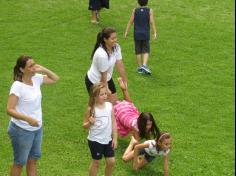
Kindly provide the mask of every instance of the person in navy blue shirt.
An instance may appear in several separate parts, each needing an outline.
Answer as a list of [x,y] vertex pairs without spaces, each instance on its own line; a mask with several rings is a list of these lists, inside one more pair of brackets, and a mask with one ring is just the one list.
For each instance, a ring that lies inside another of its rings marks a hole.
[[126,39],[131,26],[134,24],[134,31],[135,51],[138,66],[137,71],[138,73],[142,73],[151,74],[151,70],[149,69],[147,65],[150,51],[150,27],[151,25],[154,39],[158,38],[157,37],[157,34],[154,17],[153,10],[148,7],[147,8],[148,0],[138,0],[139,7],[133,9],[132,13],[125,32],[125,37]]

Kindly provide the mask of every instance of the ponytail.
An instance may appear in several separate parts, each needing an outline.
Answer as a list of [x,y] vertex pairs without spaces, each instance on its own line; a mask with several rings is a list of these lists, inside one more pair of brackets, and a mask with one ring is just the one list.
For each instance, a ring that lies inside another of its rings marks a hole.
[[17,59],[16,64],[14,67],[13,74],[13,80],[16,81],[22,81],[23,71],[22,73],[21,68],[24,69],[28,60],[33,58],[29,57],[31,56],[27,56],[23,55],[21,56]]
[[106,52],[108,56],[109,59],[109,54],[107,49],[105,43],[104,39],[106,39],[110,38],[111,34],[117,32],[113,29],[108,27],[106,28],[105,28],[100,32],[97,34],[97,38],[93,51],[91,55],[91,59],[93,59],[94,54],[99,47],[101,46]]

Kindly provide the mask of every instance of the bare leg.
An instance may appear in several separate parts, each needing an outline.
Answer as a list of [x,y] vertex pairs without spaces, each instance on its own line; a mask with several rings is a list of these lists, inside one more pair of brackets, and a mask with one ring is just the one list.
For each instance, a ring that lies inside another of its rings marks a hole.
[[135,140],[133,136],[132,137],[130,143],[122,157],[123,161],[127,162],[128,161],[132,160],[134,157],[134,147],[137,143],[137,141]]
[[22,171],[22,166],[14,164],[13,165],[10,172],[10,176],[20,176]]
[[92,9],[91,14],[91,22],[93,23],[97,23],[96,11],[93,11]]
[[136,56],[136,60],[139,67],[142,66],[142,56],[141,58],[142,55],[141,54],[137,54]]
[[147,65],[149,56],[149,53],[144,53],[143,56],[143,65]]
[[112,172],[115,165],[115,158],[113,157],[109,158],[106,158],[106,163],[105,172],[105,176],[112,176]]
[[131,98],[130,97],[126,86],[121,77],[117,77],[119,78],[117,79],[120,87],[122,91],[124,100],[131,102],[132,102]]
[[141,157],[138,157],[136,161],[133,162],[133,169],[137,171],[149,163],[148,162],[143,156],[139,156]]
[[31,159],[30,158],[27,162],[26,168],[27,176],[36,176],[37,174],[37,160]]
[[89,172],[89,176],[96,176],[97,174],[97,173],[99,166],[99,160],[93,160],[90,165]]

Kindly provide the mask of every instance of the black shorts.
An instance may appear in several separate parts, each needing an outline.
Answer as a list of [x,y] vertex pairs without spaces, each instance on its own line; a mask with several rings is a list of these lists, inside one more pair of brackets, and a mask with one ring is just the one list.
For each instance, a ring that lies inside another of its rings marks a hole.
[[109,9],[109,0],[89,0],[89,5],[88,9],[91,10],[95,11],[96,10],[100,10],[101,8],[105,8]]
[[109,142],[109,144],[101,144],[97,142],[88,140],[88,144],[91,152],[91,155],[94,160],[98,160],[102,159],[103,154],[105,158],[115,157],[115,153],[112,147],[112,141]]
[[136,56],[138,54],[150,53],[150,44],[149,40],[135,40],[135,52]]
[[153,161],[155,158],[154,156],[150,156],[145,150],[146,149],[142,149],[139,153],[139,155],[143,155],[146,161],[149,162]]
[[[113,79],[112,78],[107,82],[108,84],[108,86],[110,90],[112,93],[112,94],[116,93],[116,89]],[[93,84],[89,79],[86,73],[85,81],[86,87],[89,94],[90,94],[90,91],[93,85]]]

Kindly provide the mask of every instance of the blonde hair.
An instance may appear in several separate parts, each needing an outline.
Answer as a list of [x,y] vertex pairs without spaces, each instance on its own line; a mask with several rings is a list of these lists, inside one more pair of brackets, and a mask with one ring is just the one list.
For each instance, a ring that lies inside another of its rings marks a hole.
[[94,107],[96,103],[96,99],[99,95],[102,88],[105,88],[105,85],[102,83],[100,82],[95,84],[91,87],[89,101],[88,105],[91,107],[91,115],[92,115],[94,111]]

